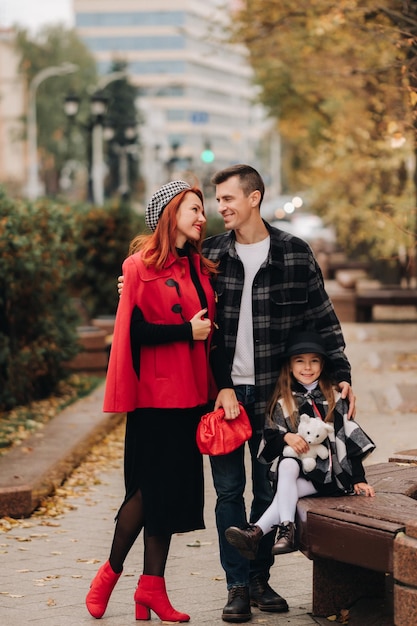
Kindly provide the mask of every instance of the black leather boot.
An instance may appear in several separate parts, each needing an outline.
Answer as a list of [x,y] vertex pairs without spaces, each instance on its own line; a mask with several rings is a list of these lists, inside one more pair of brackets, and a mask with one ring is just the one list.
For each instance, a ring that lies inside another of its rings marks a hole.
[[292,552],[296,550],[295,539],[295,524],[292,522],[287,522],[284,524],[280,524],[278,527],[278,531],[277,535],[276,540],[272,548],[272,554],[275,555],[283,554]]
[[237,586],[231,588],[228,593],[228,600],[223,610],[222,619],[227,622],[245,622],[250,620],[252,616],[251,612],[249,594],[249,588],[245,586]]
[[257,575],[250,579],[249,589],[251,606],[258,607],[261,611],[268,612],[287,612],[289,608],[286,600],[273,590],[270,586],[266,577],[262,575]]
[[263,536],[263,532],[259,526],[253,525],[249,525],[246,529],[242,529],[233,526],[226,529],[225,536],[228,542],[237,549],[242,556],[250,560],[255,560],[258,549],[259,543]]

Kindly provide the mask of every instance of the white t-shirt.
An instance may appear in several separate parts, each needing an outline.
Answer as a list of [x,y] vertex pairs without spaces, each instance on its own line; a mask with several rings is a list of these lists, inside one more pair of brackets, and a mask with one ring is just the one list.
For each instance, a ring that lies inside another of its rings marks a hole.
[[245,244],[235,243],[236,251],[242,262],[244,269],[244,282],[239,317],[236,346],[231,375],[234,385],[255,385],[255,379],[254,348],[253,331],[252,304],[252,289],[253,281],[259,269],[268,256],[270,245],[270,237],[268,236],[263,240],[253,244]]

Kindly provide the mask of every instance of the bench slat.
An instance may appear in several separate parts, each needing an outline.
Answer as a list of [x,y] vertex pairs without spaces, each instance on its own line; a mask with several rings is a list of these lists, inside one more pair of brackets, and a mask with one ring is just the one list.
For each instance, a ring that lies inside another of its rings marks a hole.
[[366,474],[368,482],[373,485],[377,493],[383,493],[402,494],[413,499],[417,499],[417,465],[408,464],[406,465],[391,462],[377,464],[366,467]]
[[417,307],[417,289],[370,289],[365,292],[358,291],[356,294],[356,302],[358,306],[367,305],[416,305]]
[[[298,503],[297,507],[298,515],[301,521],[305,520],[307,511],[312,511],[318,514],[343,518],[355,521],[355,517],[362,516],[368,519],[368,525],[372,526],[375,521],[391,522],[401,528],[405,527],[408,520],[417,518],[417,501],[402,494],[388,492],[377,493],[374,498],[370,498],[363,496],[349,496],[337,498],[302,498]],[[340,512],[339,516],[334,512]]]
[[340,521],[357,525],[361,527],[386,531],[389,533],[394,535],[404,530],[405,526],[405,522],[402,523],[379,518],[366,516],[355,513],[349,513],[347,509],[335,509],[331,510],[308,510],[307,515],[312,515],[321,516],[329,520],[334,520],[336,526],[338,521]]
[[309,511],[308,516],[308,544],[309,558],[319,557],[342,562],[385,573],[393,571],[393,553],[392,546],[396,531],[389,532],[371,527],[319,515]]

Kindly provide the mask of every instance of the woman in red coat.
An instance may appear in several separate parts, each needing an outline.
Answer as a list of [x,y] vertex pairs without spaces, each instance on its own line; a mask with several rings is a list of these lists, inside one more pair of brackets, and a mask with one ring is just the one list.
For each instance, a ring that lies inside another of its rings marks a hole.
[[86,599],[87,608],[93,617],[102,618],[112,591],[122,572],[125,558],[143,528],[144,534],[144,553],[143,572],[134,595],[137,620],[148,620],[151,608],[162,621],[187,622],[191,616],[174,610],[166,594],[164,574],[172,534],[204,528],[203,513],[203,476],[202,459],[196,444],[196,429],[201,415],[208,410],[208,401],[215,400],[214,409],[223,406],[227,418],[236,417],[239,412],[220,333],[215,324],[215,295],[210,279],[216,272],[216,265],[202,256],[201,248],[206,222],[201,191],[183,181],[174,181],[165,185],[154,194],[146,210],[146,222],[153,234],[138,236],[131,244],[131,255],[123,263],[124,285],[118,308],[106,382],[104,412],[127,412],[124,467],[126,495],[118,514],[109,560],[100,568],[92,583]]

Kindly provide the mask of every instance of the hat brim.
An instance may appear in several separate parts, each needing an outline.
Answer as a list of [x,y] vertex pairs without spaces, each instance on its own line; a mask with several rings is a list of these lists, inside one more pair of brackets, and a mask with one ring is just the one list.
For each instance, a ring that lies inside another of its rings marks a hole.
[[302,354],[313,353],[318,354],[324,357],[328,357],[324,349],[320,344],[312,342],[307,342],[303,341],[303,342],[293,344],[287,351],[286,354],[287,357],[294,356]]

